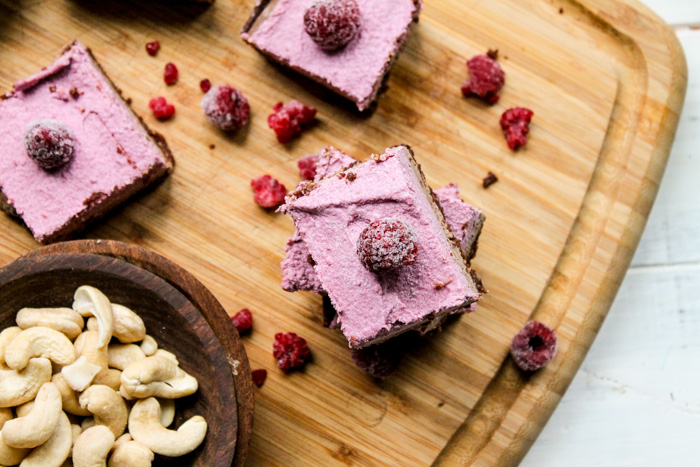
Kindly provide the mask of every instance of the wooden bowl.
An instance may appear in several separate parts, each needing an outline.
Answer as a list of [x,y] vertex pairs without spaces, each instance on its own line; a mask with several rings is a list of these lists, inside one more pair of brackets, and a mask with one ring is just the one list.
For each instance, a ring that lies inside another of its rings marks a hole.
[[154,336],[160,347],[175,354],[184,370],[198,379],[200,388],[196,394],[176,401],[177,412],[174,427],[195,414],[201,415],[208,421],[208,433],[202,445],[189,455],[177,458],[156,457],[154,466],[239,466],[244,464],[252,427],[253,395],[249,364],[239,337],[226,312],[210,292],[196,279],[179,266],[149,250],[119,242],[83,240],[56,244],[33,251],[0,269],[0,329],[14,325],[16,312],[23,307],[71,306],[74,290],[81,285],[91,285],[101,290],[113,302],[122,304],[136,311],[142,318],[149,334]]

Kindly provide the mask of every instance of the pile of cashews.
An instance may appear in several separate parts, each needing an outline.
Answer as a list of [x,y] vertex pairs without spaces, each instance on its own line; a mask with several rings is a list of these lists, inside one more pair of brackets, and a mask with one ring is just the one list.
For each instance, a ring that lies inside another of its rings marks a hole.
[[0,331],[0,466],[43,467],[150,467],[155,454],[174,457],[189,453],[201,444],[207,432],[207,423],[202,416],[193,416],[176,430],[167,429],[175,417],[175,399],[193,394],[198,390],[198,381],[180,368],[175,355],[159,348],[153,337],[147,334],[143,320],[127,307],[111,303],[103,293],[91,286],[81,286],[75,292],[72,308],[23,308],[16,316],[17,325]]

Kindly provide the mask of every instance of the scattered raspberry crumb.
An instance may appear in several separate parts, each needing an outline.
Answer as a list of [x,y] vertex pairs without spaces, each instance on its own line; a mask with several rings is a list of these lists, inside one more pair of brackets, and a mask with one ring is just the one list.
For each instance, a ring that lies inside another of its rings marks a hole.
[[277,103],[273,108],[273,113],[268,116],[268,126],[275,131],[278,141],[283,144],[288,142],[301,133],[303,125],[307,124],[313,120],[316,114],[316,108],[307,106],[296,100],[291,100],[285,104],[281,103]]
[[262,387],[267,377],[267,370],[265,369],[256,369],[251,372],[252,380],[255,385],[259,388]]
[[[491,105],[497,103],[500,98],[499,93],[505,82],[505,74],[496,60],[488,55],[478,55],[467,61],[467,66],[469,75],[466,83],[462,86],[461,91],[465,97],[476,96]],[[489,51],[490,55],[494,55],[493,51]]]
[[164,72],[164,80],[167,85],[174,85],[178,80],[179,73],[177,67],[172,63],[170,62],[165,65]]
[[157,97],[150,100],[149,104],[149,108],[152,110],[155,117],[160,120],[166,120],[172,117],[175,113],[175,109],[174,105],[168,103],[164,97]]
[[254,201],[260,206],[267,209],[275,208],[283,204],[287,191],[285,187],[278,181],[269,175],[264,175],[251,181],[251,186],[254,191]]
[[397,218],[384,218],[370,223],[361,233],[357,242],[357,253],[362,264],[370,271],[376,274],[382,274],[407,265],[415,263],[417,259],[417,239],[416,234],[412,227]]
[[200,88],[204,93],[208,92],[211,88],[211,81],[208,79],[204,79],[200,81]]
[[355,37],[361,25],[361,18],[359,6],[355,0],[316,0],[310,4],[304,15],[304,23],[306,32],[317,45],[323,50],[332,51],[345,46]]
[[74,138],[72,133],[68,127],[58,121],[47,119],[37,120],[29,124],[25,131],[24,138],[24,143],[28,156],[32,159],[43,169],[48,171],[57,169],[66,165],[73,158],[74,150]]
[[252,314],[249,309],[245,308],[234,315],[231,319],[239,334],[243,334],[251,329],[253,324],[253,319]]
[[483,180],[483,188],[488,188],[492,185],[498,181],[498,178],[493,172],[489,171],[487,175]]
[[384,378],[395,372],[399,365],[402,355],[397,346],[390,341],[384,343],[374,345],[364,348],[351,350],[351,356],[354,363],[361,369],[370,375],[376,378]]
[[305,156],[304,156],[297,161],[297,165],[299,169],[300,177],[304,180],[308,180],[310,181],[314,179],[316,175],[316,166],[318,162],[319,158],[319,154],[310,154]]
[[279,333],[275,334],[273,346],[273,354],[277,361],[277,366],[285,372],[298,368],[302,368],[305,364],[310,356],[310,350],[305,340],[294,333]]
[[534,371],[543,367],[555,356],[557,349],[557,340],[555,331],[542,323],[534,321],[530,321],[520,330],[512,340],[511,349],[511,354],[517,365],[522,369],[526,371]]
[[212,124],[224,131],[233,131],[241,127],[247,123],[250,115],[250,106],[248,101],[240,91],[227,84],[213,86],[203,97],[201,103],[201,107],[204,113]]
[[526,144],[529,131],[529,124],[534,114],[531,110],[524,108],[511,108],[504,112],[500,120],[500,125],[502,129],[508,145],[510,149],[515,150]]
[[153,56],[157,55],[158,52],[160,48],[160,44],[158,40],[151,42],[150,42],[146,44],[146,50],[149,55]]

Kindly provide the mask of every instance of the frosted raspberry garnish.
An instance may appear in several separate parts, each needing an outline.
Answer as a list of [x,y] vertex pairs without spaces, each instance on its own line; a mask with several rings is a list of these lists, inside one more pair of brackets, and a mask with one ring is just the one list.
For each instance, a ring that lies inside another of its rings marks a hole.
[[253,319],[252,314],[249,309],[245,308],[236,313],[232,318],[232,322],[236,328],[239,334],[243,334],[251,329],[253,324]]
[[251,371],[251,375],[253,383],[259,388],[263,385],[266,380],[267,376],[267,370],[263,369],[257,369]]
[[504,112],[500,120],[500,125],[502,129],[508,145],[510,149],[515,150],[527,143],[527,136],[529,132],[529,124],[534,114],[531,110],[524,108],[511,108]]
[[158,52],[160,48],[160,44],[158,40],[151,42],[150,42],[145,45],[146,50],[149,55],[153,56],[157,55]]
[[304,156],[297,161],[300,176],[303,180],[307,180],[311,181],[314,180],[317,171],[316,166],[318,162],[319,158],[319,154],[310,154],[305,156]]
[[178,81],[179,73],[177,67],[172,63],[170,62],[165,65],[164,72],[164,80],[167,85],[174,85]]
[[311,3],[304,14],[304,24],[306,32],[317,45],[323,50],[332,51],[345,46],[356,36],[361,25],[361,17],[358,5],[355,0],[316,0]]
[[522,369],[526,371],[534,371],[543,367],[555,356],[557,349],[557,340],[555,331],[542,323],[534,321],[530,321],[520,330],[512,340],[511,349],[511,354],[517,365]]
[[150,100],[149,104],[149,108],[152,110],[155,117],[160,120],[166,120],[172,117],[175,113],[175,109],[174,105],[167,103],[167,100],[163,97],[157,97]]
[[203,97],[201,103],[201,107],[204,113],[211,123],[218,128],[224,131],[234,131],[247,123],[250,115],[250,104],[240,91],[227,84],[213,86]]
[[303,125],[307,124],[313,120],[316,114],[317,110],[313,107],[305,105],[296,100],[291,100],[285,104],[281,103],[277,103],[273,108],[273,113],[268,116],[268,126],[275,131],[278,141],[283,144],[288,142],[301,133]]
[[497,103],[500,98],[499,93],[505,82],[505,74],[497,61],[493,58],[487,55],[478,55],[467,61],[467,66],[469,75],[466,83],[462,86],[461,91],[465,97],[476,96],[480,98],[491,105]]
[[273,209],[283,204],[287,191],[285,187],[278,181],[269,175],[264,175],[251,181],[251,186],[254,191],[254,201],[260,206],[267,209]]
[[273,346],[273,355],[277,360],[277,364],[279,368],[286,372],[296,369],[302,368],[306,363],[310,355],[310,350],[305,340],[294,333],[279,333],[275,334]]
[[48,119],[37,120],[29,124],[25,131],[24,138],[24,143],[28,156],[32,159],[43,169],[48,171],[57,169],[66,165],[73,158],[74,152],[74,138],[72,132],[63,124],[57,121]]
[[417,259],[417,235],[411,226],[396,218],[384,218],[370,223],[361,233],[357,242],[357,253],[362,264],[370,271],[376,274],[382,274],[415,263]]
[[211,88],[211,83],[209,79],[204,79],[200,81],[200,88],[204,93],[208,92]]

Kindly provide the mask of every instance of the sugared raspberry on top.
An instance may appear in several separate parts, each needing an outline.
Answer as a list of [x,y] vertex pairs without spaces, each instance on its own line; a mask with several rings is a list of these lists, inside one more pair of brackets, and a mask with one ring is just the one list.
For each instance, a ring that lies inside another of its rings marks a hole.
[[302,179],[311,181],[315,178],[317,169],[316,168],[319,158],[319,154],[310,154],[305,156],[304,156],[297,161],[297,163],[299,170],[300,176]]
[[155,117],[160,120],[166,120],[170,118],[174,115],[175,111],[174,105],[168,103],[164,97],[157,97],[150,100],[149,104],[149,108],[153,111]]
[[534,321],[530,321],[520,330],[512,340],[511,349],[511,355],[518,366],[525,371],[534,371],[539,369],[546,365],[555,355],[557,350],[557,340],[555,331],[542,323]]
[[264,175],[251,181],[251,186],[254,191],[254,201],[263,208],[270,209],[275,208],[283,204],[287,191],[285,187],[280,182],[268,175]]
[[529,131],[529,124],[534,114],[531,110],[524,108],[511,108],[504,112],[500,120],[500,125],[502,129],[508,145],[510,149],[515,150],[526,144]]
[[279,333],[275,334],[273,346],[273,355],[277,360],[277,364],[279,368],[286,372],[303,367],[310,356],[310,350],[305,340],[294,333]]
[[74,138],[72,132],[63,124],[55,120],[44,119],[37,120],[29,124],[25,131],[24,138],[24,142],[27,153],[43,170],[54,170],[64,166],[73,158],[74,150]]
[[203,97],[201,103],[201,107],[204,113],[213,125],[224,131],[233,131],[241,127],[247,123],[250,115],[250,107],[247,100],[240,91],[227,84],[212,87]]
[[268,126],[275,131],[278,141],[283,144],[289,142],[302,131],[302,126],[312,121],[316,114],[316,108],[307,106],[296,100],[291,100],[285,104],[281,103],[277,103],[273,108],[273,113],[268,116]]
[[249,309],[245,308],[234,315],[231,319],[239,334],[243,334],[251,329],[253,324],[253,319],[252,314]]
[[462,86],[461,91],[465,97],[476,96],[493,106],[500,98],[499,93],[505,82],[505,74],[499,64],[496,60],[486,55],[478,55],[467,61],[467,66],[469,75],[466,83]]
[[145,47],[148,54],[152,56],[158,55],[157,54],[160,48],[160,44],[158,40],[151,42],[147,43]]
[[354,363],[361,369],[370,375],[376,378],[385,378],[394,372],[398,367],[402,355],[398,345],[391,343],[393,339],[387,342],[370,346],[360,349],[351,349],[351,356]]
[[305,13],[304,18],[305,29],[313,41],[323,50],[332,51],[346,45],[356,36],[361,25],[361,17],[359,7],[355,0],[316,0],[310,4]]
[[171,85],[175,84],[178,80],[179,72],[175,64],[170,62],[165,65],[164,72],[164,80],[167,85]]
[[370,223],[361,233],[357,242],[357,250],[360,261],[370,271],[376,274],[382,274],[401,267],[415,263],[417,259],[417,235],[411,226],[396,218],[384,218]]

